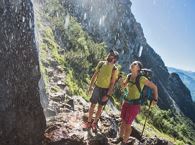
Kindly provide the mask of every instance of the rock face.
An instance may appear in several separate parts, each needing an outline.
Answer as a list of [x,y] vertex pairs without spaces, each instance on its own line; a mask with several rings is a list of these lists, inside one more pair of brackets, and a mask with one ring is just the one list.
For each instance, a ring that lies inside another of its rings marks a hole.
[[192,119],[195,120],[194,112],[190,111],[188,107],[189,105],[191,110],[195,110],[194,102],[192,100],[189,89],[184,85],[179,76],[177,73],[172,73],[170,78],[169,79],[169,86],[171,86],[171,88],[170,92],[175,92],[172,95],[175,101],[178,105],[182,111],[182,112],[188,116],[191,116]]
[[170,73],[174,73],[173,72],[177,73],[183,82],[187,87],[190,91],[192,98],[192,99],[195,103],[195,72],[187,71],[183,70],[170,67],[168,68]]
[[35,42],[34,27],[34,21],[33,8],[32,4],[30,0],[17,1],[13,0],[0,0],[0,57],[0,124],[0,145],[41,145],[42,135],[46,126],[45,118],[43,112],[40,102],[39,93],[38,82],[40,78],[38,56]]
[[[119,63],[121,64],[124,71],[128,72],[129,64],[134,60],[139,60],[143,63],[144,67],[151,68],[154,73],[154,81],[157,85],[159,89],[159,100],[158,105],[163,109],[173,109],[179,112],[181,111],[195,122],[195,117],[187,112],[195,113],[194,105],[191,98],[190,94],[186,93],[185,86],[181,83],[179,78],[174,80],[174,85],[172,82],[171,76],[168,71],[164,63],[159,55],[148,45],[144,36],[142,28],[140,24],[136,22],[135,18],[131,11],[131,7],[132,3],[128,0],[98,0],[94,1],[90,0],[67,0],[61,2],[64,7],[68,10],[71,15],[75,16],[82,25],[87,32],[92,36],[94,40],[99,41],[104,41],[108,45],[108,49],[114,48],[120,52],[120,58]],[[187,104],[182,104],[177,101],[181,98],[188,102]],[[172,91],[174,88],[174,92]]]

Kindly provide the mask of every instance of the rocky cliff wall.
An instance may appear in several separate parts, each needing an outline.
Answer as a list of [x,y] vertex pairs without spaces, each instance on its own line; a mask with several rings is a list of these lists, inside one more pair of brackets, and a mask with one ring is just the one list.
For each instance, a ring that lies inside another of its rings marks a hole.
[[33,6],[30,0],[17,1],[13,0],[0,0],[0,77],[0,143],[2,145],[41,145],[42,136],[46,125],[45,119],[42,108],[40,102],[38,83],[40,77],[38,55],[35,42],[34,27],[34,21]]

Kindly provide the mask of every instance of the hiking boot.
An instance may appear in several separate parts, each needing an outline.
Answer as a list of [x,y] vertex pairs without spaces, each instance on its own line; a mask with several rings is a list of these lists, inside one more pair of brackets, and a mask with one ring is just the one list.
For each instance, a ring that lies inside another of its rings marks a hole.
[[91,128],[92,126],[92,131],[95,133],[97,133],[97,123],[92,123]]
[[118,137],[114,139],[111,141],[111,142],[115,144],[117,144],[123,141],[123,138],[122,137]]
[[83,129],[87,129],[91,128],[91,122],[87,122],[89,121],[85,122],[84,123],[82,127]]

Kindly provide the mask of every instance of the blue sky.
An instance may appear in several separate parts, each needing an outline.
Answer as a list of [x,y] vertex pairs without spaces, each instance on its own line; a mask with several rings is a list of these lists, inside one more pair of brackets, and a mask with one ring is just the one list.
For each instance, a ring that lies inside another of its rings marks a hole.
[[195,0],[131,0],[132,4],[132,11],[135,16],[136,20],[141,24],[146,38],[148,43],[161,57],[165,63],[165,65],[182,69],[186,70],[190,70],[195,72],[195,17]]

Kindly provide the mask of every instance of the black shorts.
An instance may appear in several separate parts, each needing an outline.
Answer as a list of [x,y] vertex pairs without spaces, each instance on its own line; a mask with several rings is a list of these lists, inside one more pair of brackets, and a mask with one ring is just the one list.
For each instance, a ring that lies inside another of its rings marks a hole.
[[101,88],[96,86],[93,91],[92,96],[90,99],[90,102],[93,104],[97,104],[97,103],[101,105],[106,105],[108,101],[108,100],[104,102],[102,102],[103,95],[104,96],[106,96],[108,91],[108,88]]

